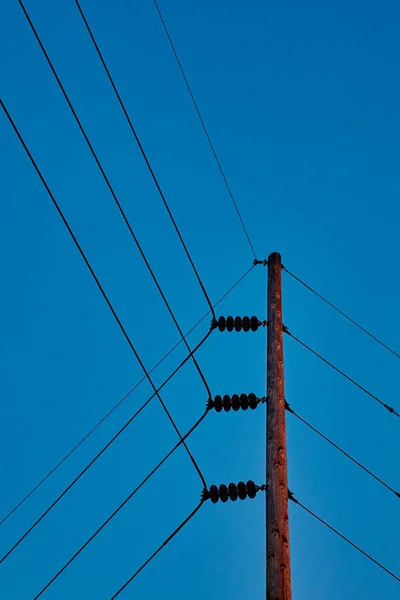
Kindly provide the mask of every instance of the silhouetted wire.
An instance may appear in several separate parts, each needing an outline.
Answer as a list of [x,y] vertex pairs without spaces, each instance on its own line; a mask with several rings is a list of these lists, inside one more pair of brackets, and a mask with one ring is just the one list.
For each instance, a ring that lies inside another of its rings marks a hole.
[[324,520],[315,513],[302,504],[302,503],[292,496],[290,499],[308,513],[341,538],[358,551],[388,574],[395,579],[400,582],[400,578],[381,563],[379,562],[353,542]]
[[[232,191],[212,141],[193,93],[180,60],[163,16],[156,0],[153,0],[162,24],[172,50],[183,78],[202,127],[223,180],[226,188],[231,199],[250,247],[255,259],[256,257],[257,259],[255,250],[250,238],[248,231],[245,225]],[[79,4],[77,0],[74,1]]]
[[[50,58],[46,51],[38,33],[33,24],[22,0],[18,0],[21,7],[35,37],[57,82],[89,148],[104,179],[119,209],[122,216],[136,242],[136,238],[132,230],[128,220],[116,195],[95,151],[70,100]],[[191,265],[203,293],[212,312],[213,311],[212,304],[192,259],[174,218],[162,192],[148,159],[137,137],[137,142],[158,190],[183,247]],[[145,258],[142,252],[141,253],[143,258]]]
[[197,506],[183,522],[179,526],[147,560],[142,565],[124,584],[111,598],[110,600],[114,600],[136,577],[140,573],[159,553],[196,514],[205,502],[201,501]]
[[[162,406],[185,448],[193,465],[198,473],[203,485],[206,486],[204,477],[200,469],[183,439],[177,427],[166,406],[160,397],[159,392],[162,388],[204,342],[211,333],[211,329],[208,333],[192,352],[186,358],[168,379],[157,389],[148,374],[130,338],[118,316],[86,256],[47,183],[14,122],[3,101],[0,98],[0,103],[8,119],[50,197],[65,226],[98,287],[134,354],[154,390],[153,396],[157,396]],[[28,530],[0,560],[0,565],[43,518],[66,492],[64,492],[58,499]],[[128,425],[134,418],[133,416],[96,457],[89,466],[91,465]]]
[[400,358],[400,354],[399,354],[366,329],[324,297],[302,280],[287,269],[286,267],[282,266],[282,269],[288,273],[292,277],[315,295],[354,325],[366,334],[371,338],[398,358]]
[[[99,427],[107,419],[111,416],[114,412],[138,387],[142,383],[147,379],[145,376],[133,386],[97,423],[90,431],[86,433],[78,443],[42,478],[0,522],[0,526],[19,508],[23,505],[36,490],[67,460]],[[226,292],[214,305],[214,309],[238,286],[253,269],[254,265]],[[159,360],[157,364],[152,367],[149,371],[150,375],[182,342],[182,338]],[[189,336],[210,313],[210,310],[187,332],[185,337]]]
[[[132,237],[147,268],[174,322],[189,352],[191,352],[189,345],[166,298],[139,242],[111,184],[89,139],[77,114],[65,89],[49,56],[46,51],[38,33],[33,24],[24,6],[22,0],[18,0],[20,5],[35,37],[50,68],[74,117],[83,136],[93,156],[107,186]],[[201,281],[197,271],[168,206],[145,154],[140,145],[144,157],[159,191],[182,244],[194,271],[198,279],[204,294],[212,312],[213,308],[206,291]],[[196,359],[192,354],[192,359],[197,370],[206,388],[209,397],[211,397],[211,393],[207,382],[203,373],[198,364]],[[155,387],[149,378],[150,383],[155,391]],[[140,144],[139,140],[137,139],[138,144]]]
[[313,349],[298,338],[285,328],[285,332],[293,339],[329,366],[345,378],[352,383],[366,394],[377,402],[381,405],[392,414],[397,415],[395,416],[400,417],[400,414],[392,407],[388,405],[381,400],[376,396],[370,392],[360,384],[353,379]]
[[400,494],[384,481],[367,468],[348,453],[331,440],[315,427],[312,425],[298,414],[288,405],[286,407],[287,411],[292,414],[299,420],[331,445],[364,471],[372,477],[383,486],[400,498]]
[[[37,600],[55,581],[67,568],[81,553],[96,537],[143,486],[158,470],[177,449],[178,449],[182,442],[180,440],[157,465],[145,478],[125,499],[90,537],[86,541],[40,591],[33,600]],[[202,422],[208,413],[208,411],[206,411],[183,437],[184,439],[188,438],[191,434]]]
[[[98,453],[53,502],[36,520],[33,524],[19,539],[5,555],[0,560],[0,564],[9,556],[30,533],[57,504],[81,478],[123,432],[134,420],[157,394],[155,392],[120,429]],[[174,376],[189,359],[189,354],[169,376],[158,389],[159,392]],[[209,336],[211,332],[210,331],[195,348],[193,352],[197,351]],[[185,447],[185,442],[182,442]]]

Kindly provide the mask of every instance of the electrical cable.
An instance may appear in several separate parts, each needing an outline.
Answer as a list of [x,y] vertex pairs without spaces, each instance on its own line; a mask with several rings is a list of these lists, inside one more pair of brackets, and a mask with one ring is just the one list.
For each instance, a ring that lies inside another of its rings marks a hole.
[[[90,537],[86,541],[63,566],[49,581],[33,599],[36,600],[47,590],[66,569],[96,537],[143,486],[158,470],[178,448],[182,443],[180,440],[157,465],[145,478],[125,499]],[[183,437],[185,440],[198,427],[207,415],[209,411],[206,411]]]
[[315,513],[306,507],[291,494],[289,494],[289,499],[291,500],[316,519],[358,551],[375,564],[396,580],[400,582],[400,578],[381,563],[379,562],[366,552],[348,538],[342,534],[336,529],[329,524]]
[[[96,284],[112,313],[130,347],[154,390],[153,396],[157,396],[162,406],[175,430],[182,442],[188,455],[202,482],[205,486],[205,479],[198,465],[183,439],[175,423],[166,406],[159,395],[160,390],[173,375],[172,375],[157,389],[149,375],[136,350],[105,291],[95,273],[85,253],[79,243],[60,207],[38,166],[29,150],[16,125],[2,100],[0,98],[0,104],[30,160],[44,186],[75,245],[84,261]],[[42,519],[55,504],[53,503],[51,506],[19,540],[0,560],[0,565]],[[180,369],[209,336],[213,330],[210,330],[197,347],[188,355],[175,372]],[[133,416],[125,425],[112,440],[113,441],[127,426],[133,420]],[[103,449],[95,460],[103,453]],[[106,449],[112,442],[109,442],[105,448]]]
[[351,455],[344,450],[331,440],[315,427],[312,425],[293,410],[290,405],[286,404],[286,410],[294,416],[336,449],[373,478],[383,486],[393,493],[396,497],[400,498],[400,493],[398,492],[358,461]]
[[[156,0],[154,0],[155,6],[163,27],[176,60],[186,86],[197,114],[203,130],[205,134],[220,173],[233,204],[250,247],[255,259],[257,258],[255,250],[250,238],[248,231],[245,225],[232,191],[214,146],[196,100],[193,93],[180,60],[163,16]],[[78,4],[78,0],[74,1]]]
[[[100,426],[104,422],[111,416],[114,412],[138,387],[142,383],[147,379],[145,375],[141,380],[136,383],[90,430],[64,456],[13,508],[0,522],[0,526],[7,521],[16,510],[20,508],[39,487],[69,458]],[[213,305],[214,309],[238,286],[253,269],[254,265],[249,269],[245,273],[226,293]],[[149,371],[149,375],[183,342],[180,339],[158,362]],[[186,334],[185,337],[188,337],[210,313],[210,309]]]
[[282,266],[282,270],[289,274],[290,276],[301,284],[315,295],[354,325],[383,347],[390,352],[395,356],[400,359],[400,354],[399,354],[391,348],[370,332],[354,320],[344,312],[320,294],[310,286],[294,274],[287,269],[286,267]]
[[181,524],[174,531],[163,543],[142,565],[124,584],[112,597],[110,600],[114,600],[136,577],[140,573],[157,555],[179,532],[195,515],[197,513],[204,503],[202,500],[197,506]]
[[[153,271],[140,244],[113,188],[88,137],[56,70],[44,46],[38,33],[31,20],[22,0],[18,0],[21,7],[33,33],[52,72],[87,144],[109,190],[127,227],[154,282],[189,352],[191,352],[189,345],[165,296]],[[170,210],[156,179],[149,162],[142,148],[138,139],[137,141],[159,191],[172,221],[201,287],[212,312],[213,308],[203,284],[200,279],[197,271]],[[195,357],[191,356],[194,364],[206,388],[209,397],[211,397],[211,392],[204,375]],[[149,380],[150,384],[155,388],[150,379]]]
[[[18,0],[20,6],[38,43],[45,58],[70,109],[81,132],[101,173],[106,184],[132,236],[138,245],[138,243],[124,211],[99,159],[74,108],[70,99],[47,52],[35,27],[26,9],[22,0]],[[137,137],[137,142],[158,190],[183,247],[212,313],[212,304],[185,243],[156,178],[149,161]],[[148,264],[142,252],[141,253],[143,258],[148,266]]]
[[389,412],[400,418],[400,414],[392,407],[388,405],[381,400],[376,396],[370,392],[364,387],[349,376],[317,352],[294,335],[285,327],[284,332],[286,333],[293,339],[329,366],[345,378],[352,383],[366,394],[385,408]]
[[[0,560],[1,565],[7,557],[8,557],[43,519],[58,503],[104,453],[112,444],[127,428],[157,394],[155,392],[136,412],[98,453],[52,503],[19,539],[6,553]],[[189,359],[189,354],[169,376],[158,389],[159,392],[174,376]],[[195,348],[193,352],[197,351],[209,336],[211,333],[210,331],[206,336]],[[185,447],[185,442],[182,442]]]
[[[51,199],[64,224],[67,229],[96,284],[111,311],[123,334],[159,400],[168,418],[180,439],[181,435],[168,409],[160,396],[154,383],[148,373],[127,332],[117,314],[112,304],[88,260],[81,246],[72,230],[61,209],[38,166],[28,148],[5,105],[1,99],[0,101],[1,105],[9,121],[17,135],[22,145]],[[186,444],[183,442],[187,453],[204,486],[205,480],[199,467]],[[193,351],[188,355],[193,359]]]

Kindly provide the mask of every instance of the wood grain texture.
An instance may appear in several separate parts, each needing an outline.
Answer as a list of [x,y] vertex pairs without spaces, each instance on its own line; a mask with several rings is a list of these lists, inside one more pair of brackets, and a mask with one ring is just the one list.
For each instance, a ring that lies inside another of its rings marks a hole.
[[292,600],[291,589],[290,559],[289,536],[288,501],[285,408],[283,350],[281,256],[277,253],[272,253],[268,260],[268,317],[267,340],[267,397],[267,468],[266,479],[268,487],[266,495],[267,533],[267,600]]

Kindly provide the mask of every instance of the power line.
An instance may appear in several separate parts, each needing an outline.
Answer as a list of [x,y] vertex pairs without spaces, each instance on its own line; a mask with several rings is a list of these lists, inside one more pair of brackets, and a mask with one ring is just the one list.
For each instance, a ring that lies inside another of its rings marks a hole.
[[395,356],[400,359],[400,354],[399,354],[391,348],[370,332],[354,320],[344,312],[320,294],[310,286],[294,274],[287,269],[286,267],[282,266],[282,269],[316,296],[328,305],[362,331],[379,344],[390,352]]
[[[159,395],[160,390],[173,375],[168,378],[161,387],[157,389],[152,381],[131,340],[93,269],[85,253],[79,243],[51,190],[27,146],[2,99],[0,103],[8,119],[44,186],[74,243],[84,261],[96,284],[112,313],[130,347],[154,390],[153,396],[157,395],[160,402],[170,421],[182,442],[188,455],[202,482],[205,486],[205,481],[200,469],[183,439],[175,423],[166,406]],[[0,561],[0,565],[29,533],[36,526],[55,504],[54,502],[51,506],[19,540],[3,557]],[[211,333],[211,329],[203,340],[197,346],[185,359],[174,373],[181,368],[186,361],[193,356],[194,352],[201,346]],[[118,433],[97,456],[94,460],[96,460],[103,452],[126,427],[134,418],[133,416]],[[63,492],[56,502],[63,496],[67,492]]]
[[[110,417],[113,413],[137,388],[140,384],[146,380],[146,376],[144,376],[97,422],[82,438],[71,450],[67,452],[64,456],[14,507],[0,522],[0,526],[7,521],[16,510],[21,507],[38,488],[68,459],[99,427],[104,422]],[[238,286],[253,269],[255,265],[248,269],[242,277],[232,286],[225,293],[214,305],[214,309]],[[157,363],[149,371],[150,375],[183,341],[181,338]],[[185,337],[188,337],[211,312],[210,310],[186,333]]]
[[197,506],[181,524],[175,530],[163,543],[142,565],[124,584],[112,597],[110,600],[114,600],[136,577],[140,573],[157,555],[179,532],[195,515],[197,513],[204,503],[202,500]]
[[[0,564],[6,559],[35,528],[70,490],[92,466],[105,452],[112,444],[134,420],[157,394],[153,393],[148,399],[99,452],[97,454],[75,478],[41,515],[19,539],[5,555],[0,560]],[[190,358],[189,354],[169,376],[158,389],[158,392],[168,383]],[[195,348],[192,352],[196,352],[208,338],[211,333],[210,331]],[[184,440],[182,444],[186,447]]]
[[399,498],[400,498],[400,493],[395,490],[389,485],[358,461],[351,455],[344,450],[331,440],[315,427],[306,420],[299,415],[292,409],[290,405],[286,403],[286,410],[293,415],[299,420],[326,441],[369,475]]
[[[16,125],[2,100],[0,100],[1,105],[7,117],[22,145],[36,171],[62,220],[77,248],[96,284],[113,315],[123,334],[146,376],[161,403],[161,404],[176,432],[181,440],[181,435],[176,425],[165,404],[160,397],[156,388],[137,352],[129,336],[106,293],[88,260],[85,253],[72,230],[61,209],[38,166],[21,135]],[[197,464],[186,445],[184,444],[189,456],[203,483],[204,483],[204,478]],[[189,356],[193,356],[192,351]]]
[[370,392],[364,387],[349,376],[317,352],[294,335],[285,327],[284,331],[293,339],[329,366],[373,399],[381,405],[392,414],[400,418],[400,414],[393,408],[385,403],[380,399],[376,396]]
[[[53,64],[27,11],[22,0],[18,0],[22,10],[49,66],[66,101],[91,152],[107,186],[132,236],[139,247],[138,243],[128,220],[108,178],[78,116]],[[136,140],[159,192],[169,215],[194,272],[211,311],[213,311],[212,304],[200,277],[180,232],[175,221],[156,178],[149,161],[143,149],[137,136]],[[143,254],[139,248],[144,260],[148,264]]]
[[[66,569],[97,536],[119,512],[133,497],[143,486],[158,470],[177,449],[182,444],[180,440],[145,478],[125,499],[91,536],[87,540],[48,582],[35,597],[34,600],[37,600],[55,581]],[[208,413],[208,409],[182,438],[185,439],[200,425]]]
[[[68,105],[89,148],[124,221],[155,284],[189,352],[191,352],[189,345],[166,298],[152,269],[140,244],[126,215],[112,186],[88,137],[68,95],[49,56],[45,49],[40,37],[29,16],[22,1],[18,0],[20,5],[35,37]],[[181,242],[200,284],[202,290],[214,316],[212,304],[201,280],[167,203],[166,202],[150,164],[140,144],[139,140],[136,135],[137,140],[152,176],[162,197],[163,201]],[[192,359],[197,370],[203,382],[209,396],[211,396],[210,389],[203,373],[195,357],[192,354]],[[149,381],[155,391],[156,388],[149,377]]]
[[[208,295],[186,246],[160,185],[131,120],[123,103],[97,42],[78,1],[76,0],[77,7],[91,39],[122,109],[144,160],[158,191],[179,238],[195,273],[212,312],[214,310]],[[113,196],[128,228],[148,269],[179,332],[189,352],[190,348],[183,333],[161,288],[155,276],[123,209],[117,199],[115,193]],[[195,357],[192,357],[195,366],[207,390],[209,397],[211,397],[211,393],[206,380],[197,362]],[[62,85],[63,96],[68,97]],[[53,73],[55,74],[55,68],[52,66]],[[72,112],[77,120],[75,111]],[[59,78],[57,80],[61,86]]]
[[[257,258],[256,255],[255,250],[240,212],[236,201],[214,146],[195,98],[178,55],[165,21],[158,4],[156,0],[154,0],[154,3],[163,27],[174,55],[188,91],[206,137],[219,170],[224,182],[226,188],[233,204],[250,247],[255,259]],[[78,0],[75,0],[78,5]]]
[[330,525],[324,520],[315,513],[309,509],[305,506],[299,501],[289,492],[289,499],[291,500],[316,519],[332,531],[341,538],[375,564],[396,580],[400,582],[400,578],[387,568],[383,564],[379,562],[353,542],[348,538],[342,534],[336,529]]

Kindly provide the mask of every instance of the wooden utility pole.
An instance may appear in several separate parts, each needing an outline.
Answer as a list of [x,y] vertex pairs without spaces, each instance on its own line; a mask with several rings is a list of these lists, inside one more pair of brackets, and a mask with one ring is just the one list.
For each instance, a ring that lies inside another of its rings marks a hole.
[[266,475],[267,489],[266,495],[267,531],[267,600],[291,600],[290,550],[289,545],[288,499],[285,409],[284,384],[283,345],[281,262],[281,255],[273,252],[268,258],[268,293],[267,364],[267,471]]

